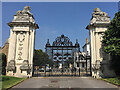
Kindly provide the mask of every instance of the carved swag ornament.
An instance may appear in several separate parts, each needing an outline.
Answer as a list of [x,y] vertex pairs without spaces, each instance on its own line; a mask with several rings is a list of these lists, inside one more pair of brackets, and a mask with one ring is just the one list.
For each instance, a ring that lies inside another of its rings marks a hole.
[[16,69],[15,64],[15,60],[11,60],[8,62],[7,71],[15,71]]
[[25,39],[25,33],[21,32],[20,33],[18,37],[19,42],[18,55],[18,60],[23,60],[22,56],[23,52],[22,54],[23,50],[22,52],[23,48],[23,43]]
[[20,67],[21,71],[25,71],[30,70],[30,68],[28,60],[24,60],[21,66]]

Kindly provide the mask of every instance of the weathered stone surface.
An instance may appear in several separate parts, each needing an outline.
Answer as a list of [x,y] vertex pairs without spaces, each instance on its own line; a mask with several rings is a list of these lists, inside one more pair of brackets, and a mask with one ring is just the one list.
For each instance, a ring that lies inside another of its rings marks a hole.
[[30,70],[30,68],[28,60],[24,60],[21,66],[20,67],[21,70],[26,70],[24,71],[29,70]]
[[[91,53],[92,69],[92,76],[98,78],[103,77],[105,76],[110,77],[115,75],[113,71],[114,70],[111,70],[105,63],[101,63],[105,60],[107,61],[105,62],[109,62],[110,60],[110,58],[105,59],[104,57],[104,56],[106,57],[109,57],[109,55],[107,56],[106,55],[103,50],[102,41],[103,38],[101,37],[105,34],[104,33],[107,29],[108,25],[110,25],[110,18],[107,13],[103,12],[98,8],[95,8],[93,14],[92,12],[92,17],[90,23],[90,24],[85,28],[89,30],[90,42]],[[103,68],[104,68],[104,71],[100,69]],[[107,75],[104,73],[108,73]],[[100,66],[105,66],[103,67]]]
[[90,24],[90,25],[97,24],[101,24],[99,25],[105,24],[109,24],[110,22],[110,18],[106,12],[102,12],[99,8],[95,8],[93,13],[92,14],[92,18]]
[[16,67],[15,66],[15,60],[10,60],[8,63],[7,67],[7,71],[15,71]]
[[[13,21],[8,23],[9,26],[11,27],[10,32],[9,46],[8,59],[7,68],[8,66],[7,70],[8,69],[7,75],[11,76],[22,77],[27,77],[32,76],[33,60],[34,42],[36,28],[37,29],[39,28],[37,24],[36,24],[33,16],[30,12],[30,7],[26,6],[22,11],[19,10],[14,17]],[[9,62],[12,60],[16,61],[15,62],[15,68],[16,66],[15,72],[11,71],[9,71]]]

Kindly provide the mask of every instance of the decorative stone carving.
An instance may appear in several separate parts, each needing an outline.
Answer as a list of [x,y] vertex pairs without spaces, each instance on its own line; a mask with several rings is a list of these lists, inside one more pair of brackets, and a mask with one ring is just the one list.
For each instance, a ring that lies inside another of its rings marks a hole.
[[[16,69],[15,72],[9,72],[10,70],[14,70],[15,69],[14,64],[10,64],[8,63],[7,65],[8,67],[8,72],[5,74],[9,76],[21,77],[25,77],[32,76],[32,69],[31,70],[30,68],[31,66],[31,69],[33,66],[33,59],[34,45],[35,41],[34,41],[36,29],[38,29],[39,28],[37,24],[36,24],[33,16],[30,12],[30,7],[27,6],[22,10],[17,11],[16,15],[14,15],[14,17],[13,21],[8,23],[8,25],[9,25],[11,29],[10,30],[10,38],[8,54],[8,62],[10,61],[10,63],[14,63],[11,60],[14,60],[15,62]],[[21,71],[24,71],[22,70],[26,70],[25,72],[21,73]],[[30,67],[29,68],[29,64],[30,66]]]
[[101,66],[100,61],[101,60],[96,60],[95,65],[94,63],[92,69],[95,70],[99,70],[100,68],[100,64]]
[[17,16],[17,18],[13,20],[16,21],[28,21],[29,19],[29,17],[23,16]]
[[15,60],[11,60],[8,62],[7,71],[15,71],[16,67],[15,66]]
[[[31,10],[29,6],[28,6],[24,7],[25,8],[21,11],[22,10],[17,11],[16,16],[15,14],[16,17],[12,20],[15,21],[28,21],[33,22],[31,21],[35,22],[33,16],[30,12],[30,10]],[[30,18],[31,17],[33,18]]]
[[110,18],[106,12],[102,12],[99,8],[95,8],[93,13],[92,14],[92,18],[90,23],[91,25],[97,23],[101,22],[99,23],[104,22],[106,23],[107,21],[109,23],[110,22]]
[[30,70],[30,68],[28,60],[24,60],[22,64],[22,66],[20,66],[20,68],[22,71],[25,70]]
[[25,38],[25,36],[23,32],[20,32],[19,38],[18,36],[20,42],[23,42]]
[[20,33],[18,37],[19,46],[18,47],[18,60],[23,60],[22,56],[23,52],[23,45],[25,38],[25,33],[21,32]]
[[22,11],[20,10],[18,11],[17,11],[16,15],[22,15]]

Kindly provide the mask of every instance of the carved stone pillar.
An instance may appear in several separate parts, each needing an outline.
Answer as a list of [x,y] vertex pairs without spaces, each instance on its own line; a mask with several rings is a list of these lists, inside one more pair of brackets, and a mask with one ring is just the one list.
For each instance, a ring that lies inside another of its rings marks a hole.
[[[102,74],[100,68],[101,66],[97,64],[100,64],[104,62],[102,61],[106,60],[102,57],[105,55],[101,52],[103,52],[102,47],[102,41],[101,43],[102,39],[102,36],[107,29],[107,28],[110,24],[110,17],[106,14],[108,13],[102,12],[99,8],[95,8],[93,13],[92,14],[92,18],[90,22],[90,24],[85,28],[89,30],[90,38],[90,44],[91,54],[92,70],[92,76],[97,78],[102,77],[104,77],[105,74],[103,74],[107,72],[102,72]],[[106,71],[109,71],[109,73],[108,78],[110,74],[111,74],[112,70],[111,71],[109,70],[108,70],[108,67],[103,69],[106,69]],[[98,61],[101,63],[96,63]],[[108,62],[110,61],[108,60],[107,60]]]
[[8,23],[8,24],[11,28],[9,46],[8,60],[7,67],[7,74],[8,76],[25,77],[31,77],[32,75],[33,58],[34,44],[35,33],[36,29],[38,29],[39,28],[37,24],[36,24],[33,16],[30,12],[30,7],[26,6],[22,11],[18,10],[15,16],[14,14],[14,18],[13,21]]

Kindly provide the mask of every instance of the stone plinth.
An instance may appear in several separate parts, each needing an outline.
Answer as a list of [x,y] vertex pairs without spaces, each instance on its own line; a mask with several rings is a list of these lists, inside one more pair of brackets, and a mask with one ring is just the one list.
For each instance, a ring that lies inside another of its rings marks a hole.
[[34,42],[35,44],[34,38],[35,40],[35,33],[36,29],[38,29],[39,28],[37,24],[36,24],[33,16],[30,12],[30,7],[26,6],[22,11],[18,10],[15,16],[14,14],[14,17],[13,21],[8,23],[8,24],[11,28],[10,31],[9,48],[8,55],[7,70],[7,74],[8,76],[25,77],[30,77],[32,76],[33,62]]

